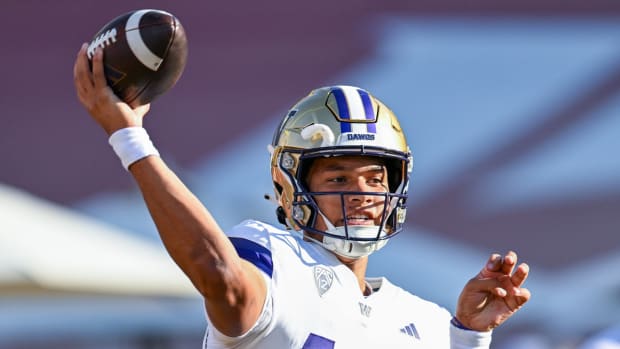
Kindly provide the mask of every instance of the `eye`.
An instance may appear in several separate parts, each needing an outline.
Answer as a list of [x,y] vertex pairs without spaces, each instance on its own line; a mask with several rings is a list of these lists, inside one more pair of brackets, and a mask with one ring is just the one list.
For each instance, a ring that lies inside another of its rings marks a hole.
[[343,176],[337,176],[339,177],[334,177],[328,178],[328,180],[326,181],[333,183],[342,183],[346,182],[346,178]]
[[381,175],[376,175],[378,176],[373,176],[368,179],[368,183],[372,185],[383,185],[384,183],[384,177]]

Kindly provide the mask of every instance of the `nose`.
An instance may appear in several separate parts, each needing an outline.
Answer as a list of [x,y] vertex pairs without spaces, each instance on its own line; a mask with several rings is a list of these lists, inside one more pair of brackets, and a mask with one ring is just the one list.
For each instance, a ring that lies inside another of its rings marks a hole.
[[347,195],[349,201],[353,201],[365,203],[372,201],[373,195],[365,195],[360,193],[373,192],[377,191],[375,187],[373,187],[367,182],[366,178],[359,178],[355,181],[352,181],[348,191],[355,192],[359,192],[359,194],[355,194]]

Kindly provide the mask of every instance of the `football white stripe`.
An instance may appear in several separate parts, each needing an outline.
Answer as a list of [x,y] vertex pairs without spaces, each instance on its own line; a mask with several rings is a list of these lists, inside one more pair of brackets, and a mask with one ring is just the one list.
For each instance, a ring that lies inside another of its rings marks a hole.
[[[356,87],[348,86],[340,86],[345,96],[346,101],[348,105],[350,118],[352,120],[366,120],[364,105]],[[352,133],[367,133],[367,125],[364,123],[352,123],[351,126]]]
[[141,37],[140,30],[134,29],[139,27],[140,20],[144,14],[151,10],[139,10],[134,13],[128,18],[125,29],[128,44],[133,53],[140,62],[148,68],[154,71],[157,71],[161,65],[163,59],[154,54],[146,45]]

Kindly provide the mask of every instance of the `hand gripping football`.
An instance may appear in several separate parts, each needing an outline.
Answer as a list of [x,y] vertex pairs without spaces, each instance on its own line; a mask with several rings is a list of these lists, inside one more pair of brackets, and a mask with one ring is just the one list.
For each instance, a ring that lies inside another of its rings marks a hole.
[[97,47],[103,48],[104,54],[103,58],[105,75],[108,84],[118,97],[133,107],[149,103],[157,97],[170,89],[179,79],[184,69],[187,58],[187,39],[184,29],[178,19],[171,14],[164,11],[151,9],[143,9],[126,13],[117,17],[105,25],[94,37],[88,46],[87,53],[89,61],[93,56]]

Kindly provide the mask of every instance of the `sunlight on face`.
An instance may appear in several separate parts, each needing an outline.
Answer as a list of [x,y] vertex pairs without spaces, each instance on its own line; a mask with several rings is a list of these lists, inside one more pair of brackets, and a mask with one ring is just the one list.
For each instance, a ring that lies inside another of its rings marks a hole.
[[[388,191],[388,181],[387,170],[382,160],[374,157],[354,156],[337,156],[339,157],[318,158],[314,161],[307,176],[308,189],[313,192],[377,192],[384,193]],[[357,194],[353,195],[344,195],[345,212],[348,225],[380,225],[386,197],[379,195],[370,195]],[[315,195],[314,198],[323,214],[330,220],[334,226],[343,226],[346,220],[343,215],[341,195]],[[315,228],[326,231],[327,226],[319,215]]]

